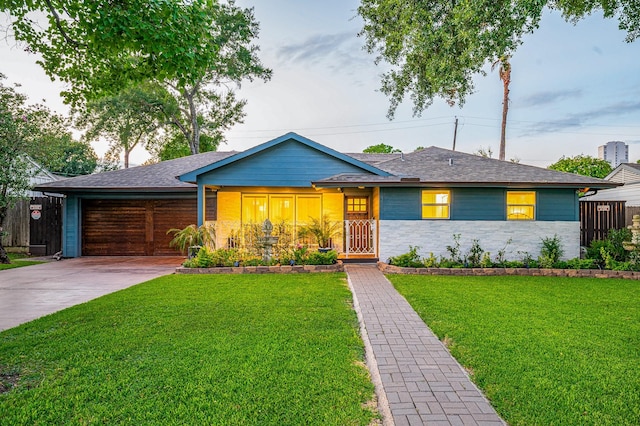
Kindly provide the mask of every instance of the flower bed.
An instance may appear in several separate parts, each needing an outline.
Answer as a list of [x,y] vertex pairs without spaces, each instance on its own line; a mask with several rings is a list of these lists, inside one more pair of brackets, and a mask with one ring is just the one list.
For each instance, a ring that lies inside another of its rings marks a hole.
[[547,276],[570,277],[611,278],[640,279],[640,272],[636,271],[625,271],[590,269],[556,269],[534,268],[443,268],[417,267],[401,267],[387,264],[383,262],[378,262],[378,269],[386,274],[408,274],[431,275],[481,276],[513,275],[526,276]]
[[291,266],[287,265],[279,266],[257,266],[223,267],[201,268],[196,268],[178,267],[175,273],[182,274],[262,274],[285,273],[302,273],[325,272],[344,272],[344,266],[341,261],[331,265],[295,265]]

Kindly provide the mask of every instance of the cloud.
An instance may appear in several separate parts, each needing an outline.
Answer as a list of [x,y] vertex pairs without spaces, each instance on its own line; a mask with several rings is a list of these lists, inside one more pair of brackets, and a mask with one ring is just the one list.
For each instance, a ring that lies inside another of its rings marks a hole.
[[552,103],[566,99],[577,98],[582,96],[582,90],[578,89],[571,90],[563,90],[551,92],[539,92],[532,95],[521,100],[519,103],[520,104],[525,107],[546,105]]
[[356,35],[352,32],[343,32],[332,34],[322,34],[314,35],[297,43],[285,45],[279,48],[276,53],[278,59],[286,63],[310,64],[314,65],[320,62],[328,62],[331,68],[335,70],[347,68],[348,69],[364,64],[373,64],[373,59],[366,56],[362,48]]
[[592,119],[601,120],[611,116],[619,116],[635,112],[640,111],[640,101],[623,101],[596,109],[579,113],[570,114],[563,118],[556,120],[545,122],[538,122],[524,133],[527,135],[554,132],[581,127],[588,124]]
[[348,31],[343,33],[314,35],[299,43],[286,45],[282,46],[277,53],[278,57],[291,62],[296,61],[314,62],[334,53],[340,46],[346,44],[356,36]]

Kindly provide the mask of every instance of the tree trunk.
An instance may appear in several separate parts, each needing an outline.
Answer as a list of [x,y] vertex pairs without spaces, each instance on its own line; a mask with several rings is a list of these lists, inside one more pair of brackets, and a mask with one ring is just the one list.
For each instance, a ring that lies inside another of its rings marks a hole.
[[189,109],[189,115],[191,130],[191,138],[189,141],[192,156],[199,153],[200,132],[199,124],[197,118],[197,111],[194,99],[194,91],[188,93],[185,89],[185,98],[187,101]]
[[500,77],[503,83],[503,108],[502,113],[501,136],[499,151],[499,160],[505,160],[506,142],[506,129],[508,109],[509,97],[509,91],[511,68],[510,64],[508,60],[504,60],[501,65],[500,71]]
[[11,263],[9,259],[6,251],[2,243],[2,237],[1,239],[5,219],[8,211],[8,207],[2,207],[4,208],[0,208],[0,264],[9,264]]

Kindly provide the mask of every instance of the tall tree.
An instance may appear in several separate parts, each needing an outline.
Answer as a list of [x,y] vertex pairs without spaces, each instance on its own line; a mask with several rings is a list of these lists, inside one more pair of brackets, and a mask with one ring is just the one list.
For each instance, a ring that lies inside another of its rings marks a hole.
[[[31,111],[25,105],[26,97],[16,92],[13,88],[5,86],[1,80],[6,77],[0,73],[0,234],[2,231],[8,211],[19,199],[24,198],[30,187],[30,178],[33,173],[33,169],[24,152],[29,142],[28,137],[34,130]],[[10,263],[0,237],[0,263]]]
[[598,10],[602,10],[605,17],[618,17],[620,28],[627,31],[627,41],[634,41],[640,34],[640,3],[636,0],[507,0],[452,1],[448,0],[423,1],[371,0],[361,0],[358,12],[365,22],[360,34],[366,38],[365,48],[370,52],[377,54],[376,63],[384,61],[391,65],[391,70],[382,75],[381,91],[390,98],[389,118],[393,118],[398,105],[408,96],[412,101],[414,115],[419,115],[438,97],[445,99],[451,105],[463,105],[466,97],[474,91],[473,78],[477,75],[485,75],[484,67],[503,58],[511,57],[521,43],[524,34],[532,32],[537,28],[545,7],[561,11],[566,19],[574,22]]
[[69,118],[53,112],[45,106],[41,105],[30,106],[32,121],[38,125],[33,127],[33,131],[28,137],[29,142],[25,148],[25,152],[39,164],[51,172],[65,176],[74,176],[93,173],[97,169],[98,158],[90,144],[76,140],[70,130],[71,126]]
[[499,160],[505,160],[506,150],[506,131],[507,119],[509,104],[509,97],[511,77],[511,64],[508,57],[499,58],[493,65],[492,68],[499,67],[499,76],[503,84],[503,105],[501,127],[501,136],[499,148]]
[[[0,5],[14,17],[12,25],[16,39],[27,43],[30,49],[43,55],[40,63],[48,75],[70,84],[70,89],[62,93],[66,101],[74,105],[116,94],[130,85],[143,81],[154,80],[167,89],[175,91],[175,97],[180,108],[180,115],[173,122],[185,136],[189,144],[191,153],[199,153],[202,128],[199,118],[206,116],[211,90],[217,93],[214,103],[222,108],[241,109],[245,102],[237,102],[229,88],[243,80],[256,78],[269,79],[271,71],[263,66],[257,56],[258,47],[252,44],[259,30],[252,9],[240,9],[232,0],[223,2],[214,0],[170,1],[161,0],[97,1],[65,0],[37,0],[26,2],[15,0],[3,0]],[[34,21],[32,12],[41,12],[48,18],[46,23]],[[232,124],[239,120],[237,113],[231,112],[236,121],[227,121]]]
[[[202,80],[193,86],[186,87],[179,87],[173,84],[168,85],[176,103],[167,106],[163,111],[165,115],[167,124],[173,127],[174,131],[182,135],[188,149],[187,154],[195,154],[202,152],[216,150],[219,145],[225,141],[224,132],[237,123],[242,122],[244,115],[243,109],[247,101],[237,100],[233,91],[222,89],[214,89],[206,86],[206,81]],[[209,78],[220,83],[216,76],[210,74]],[[206,143],[200,143],[204,135]]]
[[599,178],[603,178],[613,171],[611,164],[608,161],[596,158],[586,155],[579,155],[572,157],[562,157],[556,162],[548,166],[549,169],[577,174],[587,176]]
[[125,168],[129,168],[129,157],[132,150],[140,145],[146,146],[157,137],[158,131],[166,121],[162,111],[169,108],[174,99],[159,85],[145,82],[127,88],[115,95],[89,102],[84,109],[79,111],[76,123],[79,127],[86,129],[84,137],[88,141],[98,140],[102,137],[108,140],[110,145],[109,156],[113,158],[119,158],[122,153]]

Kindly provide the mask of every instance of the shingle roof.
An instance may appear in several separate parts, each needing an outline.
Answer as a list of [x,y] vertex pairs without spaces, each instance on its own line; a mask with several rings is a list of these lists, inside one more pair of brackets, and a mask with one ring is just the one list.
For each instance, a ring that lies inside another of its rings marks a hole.
[[331,185],[365,183],[385,185],[411,185],[422,186],[426,184],[435,185],[447,185],[500,186],[507,185],[511,186],[524,185],[607,188],[617,186],[617,184],[600,179],[493,159],[431,146],[419,151],[406,154],[378,163],[377,167],[392,174],[392,177],[382,177],[367,175],[338,175],[313,183]]
[[39,185],[35,188],[42,191],[57,190],[65,192],[87,190],[98,191],[193,191],[198,187],[193,184],[179,181],[176,177],[180,175],[236,154],[235,150],[230,152],[209,152],[161,162],[154,164],[89,175],[80,176],[59,181]]
[[[356,186],[364,185],[387,186],[434,186],[438,185],[457,186],[547,186],[583,188],[588,187],[598,189],[619,186],[615,182],[487,158],[431,146],[422,150],[406,154],[368,154],[364,153],[340,154],[368,164],[393,176],[384,176],[373,174],[340,174],[313,183],[319,186]],[[150,165],[84,176],[38,185],[35,189],[50,192],[96,191],[131,192],[137,191],[158,192],[181,191],[194,191],[196,187],[194,183],[183,182],[176,178],[237,154],[233,152],[208,152]]]

